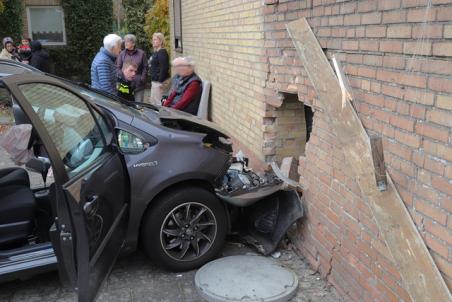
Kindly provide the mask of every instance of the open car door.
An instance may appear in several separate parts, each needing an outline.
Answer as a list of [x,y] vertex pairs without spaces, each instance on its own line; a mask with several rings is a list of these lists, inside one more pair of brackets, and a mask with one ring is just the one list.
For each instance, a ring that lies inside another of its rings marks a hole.
[[108,275],[124,243],[129,214],[129,179],[124,159],[117,147],[112,122],[70,87],[52,78],[40,75],[25,74],[3,78],[4,83],[13,95],[16,108],[23,115],[22,122],[31,123],[36,134],[36,139],[46,150],[40,156],[48,157],[52,165],[55,181],[51,188],[54,198],[52,206],[54,210],[55,222],[51,229],[51,239],[58,261],[60,276],[64,277],[78,293],[79,301],[93,301],[102,282]]

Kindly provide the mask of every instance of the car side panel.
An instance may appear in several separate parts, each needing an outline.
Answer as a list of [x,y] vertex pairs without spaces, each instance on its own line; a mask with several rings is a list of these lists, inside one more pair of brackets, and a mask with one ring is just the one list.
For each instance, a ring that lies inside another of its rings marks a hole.
[[136,246],[138,239],[141,220],[148,206],[157,195],[172,185],[186,181],[198,180],[207,182],[214,186],[215,180],[223,175],[229,161],[230,155],[221,150],[204,147],[202,141],[203,135],[173,135],[159,136],[157,144],[151,147],[143,153],[135,155],[126,155],[126,160],[128,167],[132,189],[131,188],[133,204],[131,210],[131,217],[128,231],[127,242],[128,248],[132,249]]

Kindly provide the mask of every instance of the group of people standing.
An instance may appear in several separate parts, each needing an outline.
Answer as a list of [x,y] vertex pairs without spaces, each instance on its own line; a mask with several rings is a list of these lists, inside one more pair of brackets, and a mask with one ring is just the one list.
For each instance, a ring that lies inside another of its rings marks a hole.
[[3,48],[0,54],[0,59],[5,59],[17,61],[30,65],[44,72],[50,72],[50,58],[48,52],[42,48],[42,44],[38,40],[33,41],[28,38],[22,38],[21,43],[16,47],[12,38],[10,37],[5,37],[2,41]]
[[[164,47],[164,34],[155,32],[152,39],[153,53],[148,60],[144,51],[138,48],[136,37],[131,34],[124,35],[124,39],[115,34],[109,34],[104,38],[103,45],[93,60],[91,67],[91,85],[95,88],[110,93],[118,95],[130,101],[150,103],[154,105],[161,105],[181,110],[193,114],[197,114],[202,90],[202,81],[194,72],[194,61],[185,57],[176,58],[173,62],[176,74],[172,81],[170,77],[170,66],[168,53]],[[149,99],[145,99],[144,93],[148,79],[148,70],[150,71],[151,95]],[[168,98],[163,97],[169,93]]]
[[[202,91],[202,81],[194,71],[194,61],[189,57],[179,57],[173,60],[172,64],[176,75],[170,79],[170,57],[164,46],[165,36],[161,33],[154,33],[152,39],[153,52],[148,60],[145,52],[137,47],[137,38],[132,34],[126,34],[123,39],[115,34],[108,34],[103,41],[103,45],[92,62],[91,69],[91,85],[95,88],[113,94],[118,95],[130,101],[141,102],[170,107],[196,115],[198,110]],[[0,58],[18,61],[32,66],[45,72],[50,72],[50,60],[48,52],[44,49],[39,41],[32,41],[26,37],[22,39],[20,45],[15,46],[13,39],[6,36],[3,40],[3,48],[0,54]],[[150,98],[145,99],[145,89],[149,79],[152,85]],[[149,70],[150,79],[147,78]]]

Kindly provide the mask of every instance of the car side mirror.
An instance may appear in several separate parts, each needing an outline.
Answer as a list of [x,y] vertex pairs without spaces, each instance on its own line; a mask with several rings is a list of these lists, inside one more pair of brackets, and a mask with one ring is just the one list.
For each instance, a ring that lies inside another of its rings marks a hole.
[[33,172],[40,173],[43,179],[44,185],[45,187],[46,185],[46,181],[48,172],[51,166],[49,159],[42,157],[32,157],[25,165],[25,166],[28,170]]
[[136,135],[123,130],[120,130],[116,133],[118,133],[117,137],[119,145],[120,150],[124,153],[129,154],[137,154],[143,152],[148,148],[148,144],[144,142],[144,140]]

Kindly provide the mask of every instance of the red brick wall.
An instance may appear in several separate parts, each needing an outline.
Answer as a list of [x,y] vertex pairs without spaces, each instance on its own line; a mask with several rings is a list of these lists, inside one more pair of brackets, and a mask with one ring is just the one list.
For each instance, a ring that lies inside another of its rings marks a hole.
[[[265,44],[269,58],[268,88],[278,92],[298,93],[300,100],[315,107],[315,94],[297,56],[285,28],[286,22],[306,16],[327,55],[337,54],[342,61],[354,92],[354,104],[367,130],[383,136],[385,162],[400,194],[448,285],[452,289],[452,25],[452,0],[306,0],[302,1],[266,0],[264,7]],[[411,301],[403,287],[399,273],[380,235],[368,205],[363,200],[325,116],[319,111],[315,111],[313,135],[306,147],[306,156],[299,159],[301,180],[309,186],[305,194],[307,216],[300,230],[297,245],[303,254],[347,299],[371,301]],[[267,115],[272,117],[273,109],[268,108]]]

